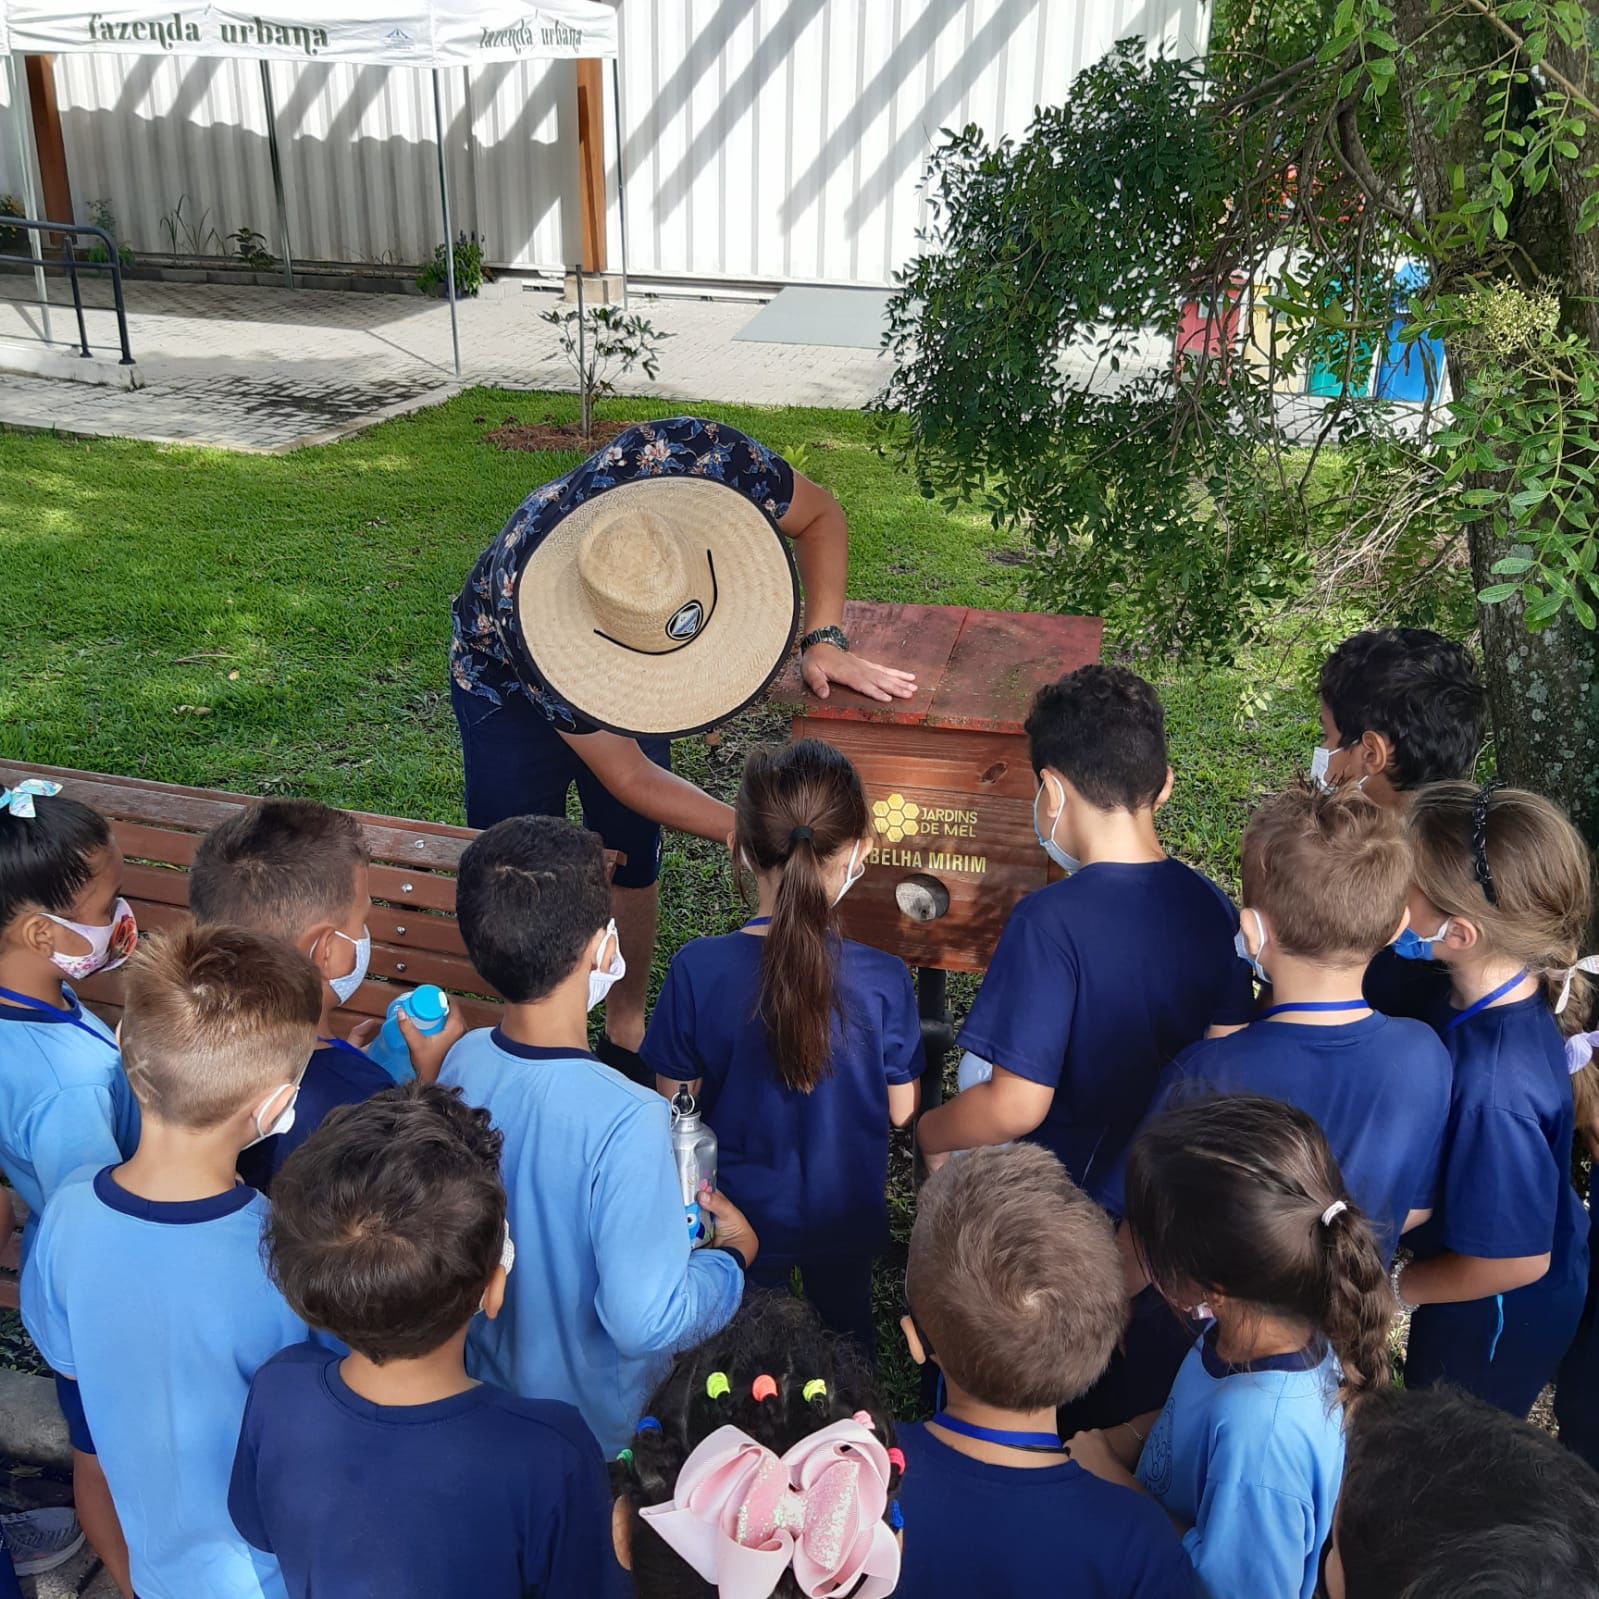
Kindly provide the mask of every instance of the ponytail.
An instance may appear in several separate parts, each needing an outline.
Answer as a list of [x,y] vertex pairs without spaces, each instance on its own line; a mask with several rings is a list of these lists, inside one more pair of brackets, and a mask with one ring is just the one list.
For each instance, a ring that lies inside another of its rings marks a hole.
[[1325,1306],[1320,1325],[1339,1361],[1342,1373],[1339,1396],[1346,1405],[1362,1394],[1386,1387],[1391,1376],[1387,1340],[1396,1307],[1384,1263],[1368,1222],[1358,1210],[1346,1202],[1329,1221],[1317,1218],[1318,1241],[1325,1263]]
[[835,1016],[843,1021],[837,978],[839,935],[823,867],[828,860],[863,837],[868,826],[865,796],[854,768],[842,754],[816,740],[804,740],[792,745],[759,749],[750,755],[735,807],[735,854],[759,872],[782,871],[762,955],[757,1013],[766,1028],[774,1069],[783,1086],[807,1094],[829,1074]]
[[1217,1293],[1265,1314],[1302,1324],[1329,1345],[1343,1368],[1338,1397],[1346,1403],[1389,1382],[1387,1335],[1396,1309],[1381,1253],[1366,1217],[1350,1202],[1336,1162],[1318,1125],[1297,1107],[1259,1096],[1230,1095],[1180,1103],[1157,1117],[1132,1146],[1126,1184],[1127,1218],[1153,1281],[1170,1297],[1189,1292]]

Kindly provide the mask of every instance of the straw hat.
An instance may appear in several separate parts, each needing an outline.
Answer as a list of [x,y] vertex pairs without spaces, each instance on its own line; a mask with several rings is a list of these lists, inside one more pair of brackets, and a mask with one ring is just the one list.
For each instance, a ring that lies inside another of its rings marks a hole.
[[764,690],[788,656],[798,617],[798,584],[787,540],[763,511],[737,489],[699,476],[645,479],[613,487],[581,503],[554,525],[528,555],[516,579],[515,605],[521,653],[537,680],[579,716],[605,729],[633,736],[679,736],[704,730],[735,714]]

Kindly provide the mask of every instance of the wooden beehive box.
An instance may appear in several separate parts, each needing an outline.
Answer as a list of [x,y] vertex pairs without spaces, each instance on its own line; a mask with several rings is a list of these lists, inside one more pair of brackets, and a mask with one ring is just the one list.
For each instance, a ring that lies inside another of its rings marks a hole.
[[1038,688],[1099,657],[1102,625],[1098,619],[910,605],[850,603],[844,621],[854,654],[917,673],[916,696],[885,705],[837,688],[823,701],[804,691],[796,663],[773,692],[776,702],[794,712],[793,736],[823,739],[849,756],[866,787],[877,843],[862,880],[840,907],[846,935],[898,954],[910,964],[959,972],[983,970],[1015,901],[1049,881],[1053,870],[1036,840],[1032,819],[1035,782],[1022,723]]

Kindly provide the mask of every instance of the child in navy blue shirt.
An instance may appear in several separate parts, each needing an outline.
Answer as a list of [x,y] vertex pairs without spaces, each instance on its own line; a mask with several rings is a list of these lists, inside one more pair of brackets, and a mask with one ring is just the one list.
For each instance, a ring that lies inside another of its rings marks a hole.
[[[138,939],[133,915],[122,895],[123,857],[104,816],[61,794],[55,782],[33,778],[0,793],[0,1166],[28,1209],[20,1248],[26,1268],[46,1202],[74,1171],[118,1162],[138,1144],[138,1116],[112,1029],[80,1003],[70,984],[124,963]],[[80,1520],[96,1552],[128,1593],[126,1547],[75,1385],[59,1377],[56,1386],[73,1448],[75,1499]]]
[[[1362,976],[1375,952],[1390,943],[1405,924],[1411,873],[1410,849],[1397,815],[1350,787],[1326,793],[1302,784],[1262,802],[1243,833],[1241,938],[1247,958],[1270,980],[1270,1003],[1246,1029],[1191,1045],[1164,1073],[1157,1106],[1207,1091],[1253,1093],[1297,1105],[1315,1119],[1386,1254],[1391,1256],[1403,1231],[1426,1220],[1436,1201],[1452,1087],[1450,1057],[1431,1026],[1374,1013],[1361,994]],[[1105,1200],[1119,1214],[1119,1193]]]
[[917,1137],[932,1166],[949,1151],[1027,1137],[1054,1151],[1077,1183],[1093,1192],[1108,1176],[1149,1105],[1162,1067],[1214,1024],[1243,1024],[1254,1007],[1247,971],[1234,956],[1237,915],[1229,899],[1205,877],[1165,854],[1153,818],[1171,791],[1161,704],[1151,686],[1126,669],[1094,665],[1079,669],[1038,693],[1026,724],[1038,787],[1033,816],[1040,845],[1069,876],[1023,899],[1011,914],[959,1039],[961,1047],[995,1066],[991,1077],[921,1118]]
[[[1400,813],[1410,795],[1427,784],[1470,777],[1482,744],[1486,700],[1471,655],[1463,646],[1426,629],[1392,628],[1358,633],[1345,640],[1324,662],[1319,677],[1319,711],[1323,740],[1312,757],[1311,778],[1324,786],[1358,787],[1387,809]],[[1424,1020],[1448,990],[1448,975],[1435,966],[1400,959],[1389,946],[1373,955],[1363,989],[1370,1006],[1387,1015]]]
[[321,982],[307,958],[277,940],[238,929],[211,927],[146,940],[128,967],[121,1035],[125,1066],[143,1116],[138,1149],[127,1162],[80,1175],[58,1190],[46,1208],[21,1294],[24,1323],[45,1360],[77,1382],[127,1538],[133,1587],[142,1599],[278,1599],[284,1591],[276,1563],[240,1538],[227,1513],[227,1485],[251,1375],[278,1350],[305,1337],[305,1328],[267,1278],[259,1247],[267,1202],[235,1176],[240,1149],[287,1126],[321,1009]]
[[1167,1518],[1148,1497],[1098,1479],[1069,1458],[1055,1434],[1056,1409],[1089,1389],[1106,1365],[1127,1316],[1121,1262],[1109,1221],[1046,1150],[1022,1144],[974,1151],[934,1174],[921,1191],[905,1282],[910,1315],[901,1322],[914,1359],[936,1361],[942,1384],[940,1409],[927,1424],[902,1424],[897,1431],[907,1468],[899,1496],[908,1528],[901,1591],[918,1599],[1023,1598],[1050,1592],[1114,1599],[1170,1599],[1193,1592],[1193,1572]]
[[1331,1526],[1344,1457],[1343,1404],[1390,1381],[1386,1339],[1394,1308],[1382,1256],[1369,1226],[1349,1198],[1324,1136],[1305,1112],[1258,1096],[1230,1095],[1168,1109],[1137,1136],[1126,1177],[1128,1218],[1151,1278],[1174,1305],[1209,1322],[1191,1349],[1164,1408],[1109,1431],[1078,1434],[1068,1442],[1073,1460],[1110,1482],[1140,1486],[1179,1524],[1204,1593],[1212,1599],[1310,1599],[1317,1584],[1318,1558]]
[[[305,1068],[293,1126],[241,1155],[240,1175],[266,1193],[278,1168],[336,1106],[358,1102],[388,1087],[394,1079],[358,1046],[375,1036],[379,1021],[359,1023],[348,1041],[334,1032],[334,1013],[352,999],[366,978],[371,943],[367,922],[371,909],[367,847],[359,823],[351,815],[307,800],[267,800],[243,810],[209,832],[198,847],[189,880],[190,906],[197,920],[249,928],[287,941],[313,961],[323,982],[324,999],[315,1048]],[[464,1021],[452,1014],[440,1032],[424,1038],[402,1012],[398,1020],[420,1077],[434,1081],[447,1051],[464,1032]]]
[[795,1266],[824,1323],[872,1350],[871,1263],[887,1241],[886,1187],[889,1125],[905,1126],[914,1114],[924,1061],[914,992],[904,963],[892,955],[839,937],[833,910],[863,873],[871,829],[863,790],[852,764],[828,744],[807,740],[751,754],[738,796],[731,845],[736,873],[754,879],[758,912],[740,933],[691,941],[672,960],[642,1050],[668,1099],[686,1086],[718,1140],[718,1183],[746,1212],[763,1245],[753,1279],[762,1286],[785,1287]]
[[631,1575],[635,1599],[717,1599],[717,1595],[833,1595],[872,1599],[917,1592],[898,1580],[907,1519],[896,1498],[906,1466],[887,1410],[856,1344],[826,1334],[809,1304],[784,1294],[752,1293],[732,1323],[702,1346],[679,1357],[610,1470],[616,1502],[612,1533],[618,1558]]
[[715,1245],[691,1251],[665,1100],[600,1062],[588,1049],[587,1015],[625,970],[611,913],[608,875],[599,837],[556,817],[511,818],[483,832],[461,856],[456,911],[472,963],[507,1003],[499,1026],[470,1033],[451,1050],[440,1079],[489,1112],[503,1138],[502,1168],[511,1232],[525,1244],[499,1317],[475,1323],[468,1337],[468,1370],[526,1398],[557,1399],[576,1406],[608,1456],[626,1444],[648,1393],[676,1353],[723,1327],[737,1309],[758,1246],[754,1230],[725,1195],[701,1195],[716,1221]]
[[[623,1588],[609,1537],[610,1499],[599,1449],[575,1408],[562,1403],[522,1399],[468,1378],[463,1358],[469,1323],[498,1315],[514,1258],[499,1171],[501,1141],[486,1112],[465,1106],[458,1091],[411,1082],[339,1111],[286,1163],[275,1182],[268,1233],[272,1276],[296,1313],[349,1348],[347,1355],[307,1342],[284,1350],[254,1374],[234,1462],[228,1503],[234,1524],[253,1546],[277,1558],[290,1599],[335,1593],[345,1599],[433,1599],[450,1592],[487,1596],[603,1596]],[[418,1492],[425,1484],[426,1512],[419,1514]]]
[[1587,846],[1558,809],[1534,793],[1446,782],[1417,793],[1408,814],[1416,867],[1409,915],[1423,954],[1443,963],[1452,991],[1433,1016],[1454,1063],[1448,1141],[1438,1213],[1415,1239],[1416,1258],[1396,1279],[1400,1299],[1413,1307],[1406,1364],[1407,1386],[1450,1382],[1516,1415],[1525,1415],[1572,1343],[1586,1293],[1589,1219],[1570,1179],[1575,1109],[1559,1022],[1575,1028],[1587,1009],[1588,983],[1575,967],[1591,913]]

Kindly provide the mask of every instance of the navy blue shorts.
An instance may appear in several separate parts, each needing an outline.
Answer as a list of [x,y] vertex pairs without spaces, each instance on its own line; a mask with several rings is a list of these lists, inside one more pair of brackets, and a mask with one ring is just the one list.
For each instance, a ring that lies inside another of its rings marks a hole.
[[66,1421],[70,1440],[74,1451],[95,1456],[97,1452],[84,1412],[79,1383],[56,1374],[54,1379],[59,1408]]
[[[565,816],[567,796],[573,782],[577,785],[585,825],[600,836],[607,848],[626,855],[612,881],[620,888],[645,888],[657,882],[661,850],[661,826],[618,803],[558,733],[546,716],[519,693],[506,693],[501,707],[452,683],[450,696],[463,743],[467,825],[481,830],[512,816],[535,814]],[[660,768],[670,771],[670,740],[639,739],[644,754]]]

